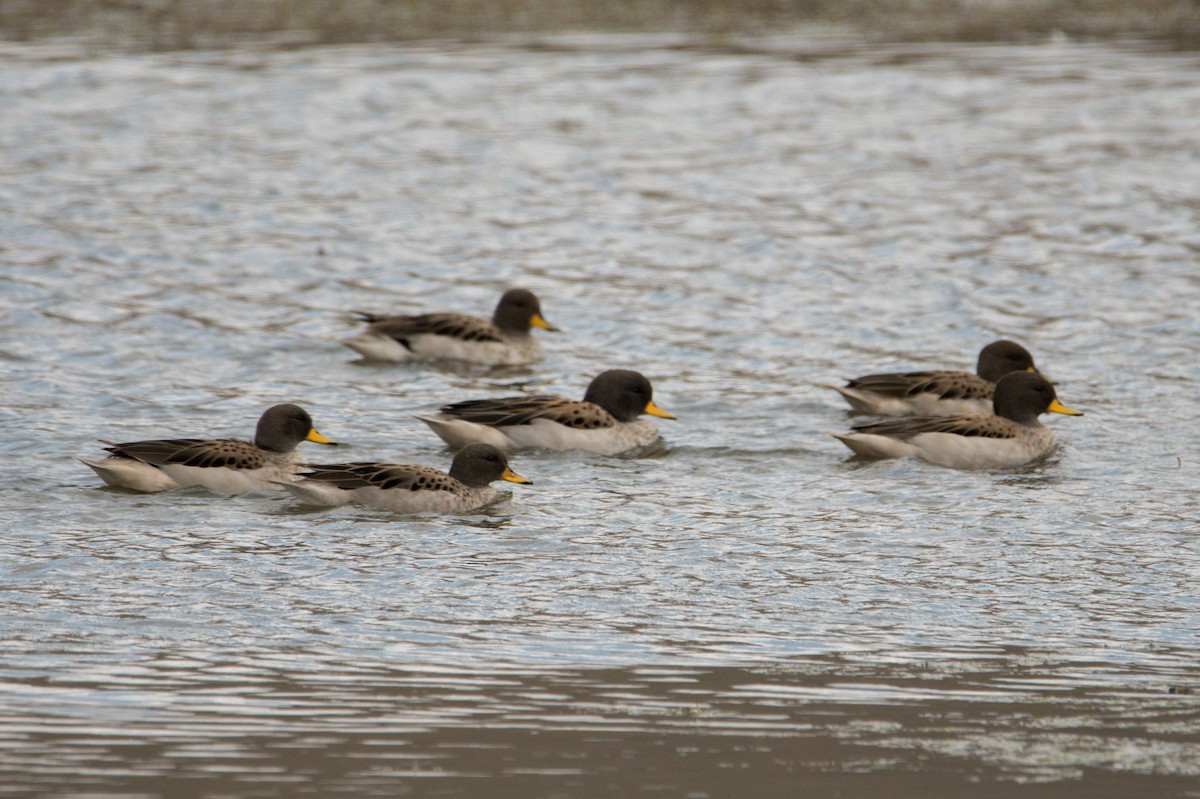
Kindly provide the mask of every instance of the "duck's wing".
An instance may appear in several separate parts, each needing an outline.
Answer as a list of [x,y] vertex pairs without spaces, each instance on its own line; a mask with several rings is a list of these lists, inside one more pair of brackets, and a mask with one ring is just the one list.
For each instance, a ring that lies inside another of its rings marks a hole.
[[115,457],[129,458],[156,466],[175,465],[204,468],[227,468],[243,470],[251,470],[261,468],[267,464],[267,454],[252,443],[235,439],[165,439],[113,444],[105,448]]
[[859,377],[848,381],[846,387],[871,392],[883,396],[900,398],[923,394],[932,394],[941,399],[987,399],[992,396],[993,384],[972,373],[948,371],[924,371],[920,372],[875,374]]
[[370,332],[388,336],[402,342],[409,337],[419,335],[437,335],[446,336],[462,342],[504,342],[502,334],[490,321],[466,314],[448,313],[432,313],[409,316],[387,316],[356,312],[360,320],[368,323]]
[[418,465],[406,465],[369,462],[356,462],[343,464],[321,465],[306,465],[301,472],[306,479],[320,481],[344,490],[352,490],[362,488],[376,488],[384,490],[409,491],[458,491],[461,485],[457,480],[435,468]]
[[617,422],[607,411],[592,403],[551,396],[532,396],[473,400],[456,403],[442,407],[440,412],[453,418],[493,427],[501,427],[528,424],[536,420],[545,420],[580,429],[600,429],[614,426]]
[[919,417],[909,417],[863,425],[854,426],[852,430],[856,433],[880,435],[902,440],[906,440],[923,433],[946,433],[963,436],[1004,439],[1017,438],[1020,426],[1008,419],[997,416],[971,415],[961,415],[946,417],[927,416]]

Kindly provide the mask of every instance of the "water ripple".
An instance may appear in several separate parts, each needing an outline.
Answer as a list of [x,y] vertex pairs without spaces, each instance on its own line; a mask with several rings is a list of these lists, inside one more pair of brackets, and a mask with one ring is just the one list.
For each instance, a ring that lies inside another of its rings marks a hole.
[[[1041,46],[886,48],[799,59],[784,53],[641,48],[373,47],[47,59],[13,57],[2,77],[0,212],[3,460],[0,710],[0,771],[45,787],[70,776],[178,795],[221,773],[240,787],[324,778],[327,792],[382,793],[398,779],[595,775],[610,752],[595,743],[588,762],[493,755],[513,730],[536,731],[570,749],[584,735],[670,733],[682,751],[729,736],[731,762],[761,766],[745,742],[822,735],[847,774],[965,760],[997,779],[1087,781],[1089,772],[1196,776],[1196,705],[1182,693],[1197,681],[1196,521],[1197,407],[1197,159],[1192,122],[1200,113],[1196,56],[1058,43]],[[578,453],[518,453],[513,465],[537,483],[467,517],[401,519],[374,509],[311,510],[275,494],[219,499],[198,489],[151,497],[102,488],[72,456],[98,453],[97,439],[250,433],[261,409],[280,400],[303,403],[347,456],[447,466],[450,454],[411,417],[457,399],[525,391],[580,396],[592,375],[611,367],[643,369],[678,422],[662,422],[663,444],[625,459]],[[981,343],[1003,335],[1024,341],[1084,418],[1050,421],[1064,446],[1049,462],[1003,474],[953,473],[912,462],[854,464],[829,436],[854,420],[826,385],[871,370],[971,365]],[[565,333],[542,336],[548,357],[534,368],[362,365],[337,341],[354,331],[351,309],[488,311],[508,285],[530,286]],[[395,773],[353,766],[394,757]]]

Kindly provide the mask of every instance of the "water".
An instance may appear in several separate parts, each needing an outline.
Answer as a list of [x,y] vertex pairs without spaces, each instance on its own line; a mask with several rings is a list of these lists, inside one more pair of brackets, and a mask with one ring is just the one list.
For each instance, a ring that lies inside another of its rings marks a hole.
[[[1200,58],[1111,45],[839,47],[773,42],[738,52],[656,45],[655,39],[596,37],[551,46],[393,46],[89,56],[50,46],[7,46],[0,82],[0,357],[3,373],[0,576],[0,782],[6,795],[598,795],[794,795],[800,785],[823,795],[1200,796],[1197,430]],[[196,489],[147,497],[105,488],[73,456],[98,453],[96,439],[251,433],[259,412],[278,401],[302,403],[344,457],[448,465],[450,455],[412,415],[455,400],[528,390],[580,396],[591,375],[614,367],[642,369],[677,422],[660,422],[664,446],[632,460],[575,453],[518,453],[512,466],[537,483],[474,515],[407,519],[360,507],[314,512],[281,495],[215,496]],[[830,433],[855,421],[826,383],[877,369],[972,365],[979,346],[1002,335],[1026,343],[1080,417],[1049,419],[1063,446],[1049,462],[1010,473],[954,473],[915,462],[856,465]],[[541,335],[548,357],[529,368],[363,365],[336,342],[356,330],[350,309],[488,311],[506,286],[529,286],[564,333]]]

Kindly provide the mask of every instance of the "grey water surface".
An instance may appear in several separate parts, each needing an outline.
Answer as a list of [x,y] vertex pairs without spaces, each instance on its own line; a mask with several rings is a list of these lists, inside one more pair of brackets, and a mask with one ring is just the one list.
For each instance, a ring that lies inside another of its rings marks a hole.
[[[975,796],[1200,796],[1200,564],[1197,465],[1200,461],[1200,57],[1127,44],[816,46],[778,41],[728,51],[635,37],[592,37],[541,44],[422,45],[87,56],[56,45],[4,45],[0,97],[0,795],[121,796]],[[676,422],[658,421],[664,443],[634,457],[519,452],[512,467],[536,483],[473,515],[405,518],[362,507],[317,511],[270,492],[229,498],[197,489],[147,496],[106,488],[75,457],[99,454],[97,440],[252,433],[258,414],[275,402],[300,402],[339,450],[303,445],[310,459],[448,463],[450,454],[413,416],[454,400],[531,391],[580,396],[592,375],[610,367],[641,369]],[[955,473],[912,461],[856,464],[830,433],[856,421],[828,384],[874,370],[973,366],[979,347],[1000,336],[1024,342],[1081,418],[1048,418],[1062,446],[1048,462],[1011,472]],[[530,368],[364,364],[337,342],[357,330],[349,311],[461,310],[485,315],[509,286],[532,288],[561,333],[539,333],[547,358]]]

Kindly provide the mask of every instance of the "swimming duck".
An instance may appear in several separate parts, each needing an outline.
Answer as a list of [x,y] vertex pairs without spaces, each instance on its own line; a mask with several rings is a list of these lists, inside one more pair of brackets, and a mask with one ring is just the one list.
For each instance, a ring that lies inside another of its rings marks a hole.
[[295,450],[302,440],[331,445],[337,443],[317,432],[308,412],[295,404],[280,404],[270,408],[260,416],[253,443],[237,439],[167,439],[120,443],[105,441],[110,456],[102,460],[79,459],[94,470],[107,484],[148,493],[198,485],[222,492],[241,493],[258,489],[280,489],[279,483],[295,480],[295,466],[304,460]]
[[464,401],[442,407],[437,416],[417,416],[451,447],[461,447],[472,442],[485,442],[504,450],[537,447],[559,450],[582,449],[607,455],[613,455],[646,445],[658,438],[658,432],[648,420],[637,418],[643,414],[668,419],[676,418],[653,404],[651,382],[637,371],[608,370],[593,378],[582,401],[552,396],[513,397]]
[[987,345],[980,351],[975,374],[958,371],[928,371],[875,374],[852,379],[843,387],[833,386],[855,410],[884,416],[990,414],[995,383],[1006,374],[1019,371],[1037,372],[1032,356],[1023,346],[1008,340],[998,340]]
[[536,362],[542,358],[541,345],[531,336],[531,327],[552,331],[558,330],[543,319],[538,298],[529,290],[513,289],[504,293],[497,304],[491,321],[464,314],[441,312],[416,315],[379,315],[357,311],[360,320],[368,323],[366,330],[342,342],[369,360],[400,362],[416,359],[443,358],[488,365],[521,365]]
[[994,415],[975,414],[944,417],[928,416],[912,417],[853,427],[851,434],[833,434],[859,456],[870,459],[883,459],[914,456],[939,466],[961,469],[1000,469],[1017,467],[1043,459],[1053,451],[1055,444],[1054,434],[1039,422],[1038,415],[1047,412],[1076,416],[1083,414],[1059,403],[1052,384],[1038,373],[1014,372],[1001,378],[994,391]]
[[495,500],[499,493],[489,484],[497,479],[526,485],[532,482],[512,471],[503,452],[488,444],[472,444],[462,449],[454,458],[448,474],[428,466],[367,462],[330,465],[312,465],[305,468],[301,480],[282,486],[305,501],[317,505],[335,506],[353,503],[383,508],[401,513],[443,512],[458,513],[472,511]]

